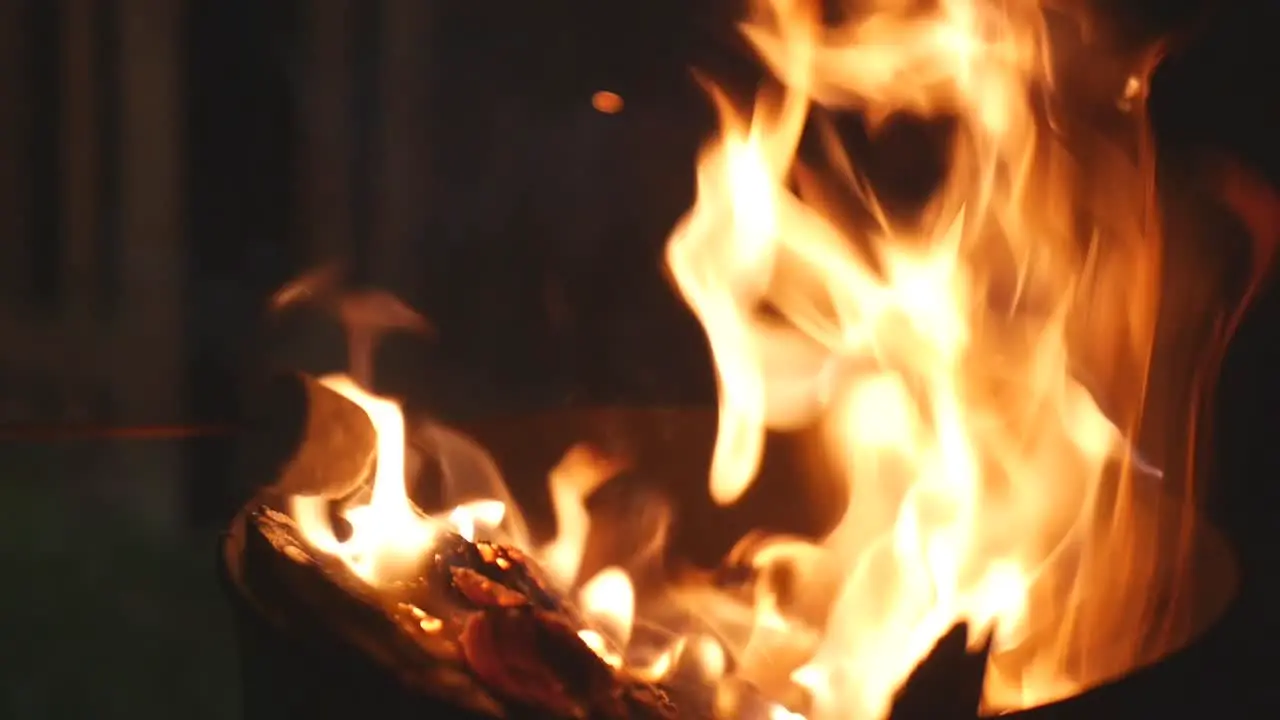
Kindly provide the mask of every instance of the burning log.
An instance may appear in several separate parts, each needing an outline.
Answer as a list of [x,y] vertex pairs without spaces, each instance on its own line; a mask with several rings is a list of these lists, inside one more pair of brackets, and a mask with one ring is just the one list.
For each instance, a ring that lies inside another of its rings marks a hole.
[[437,540],[437,549],[434,556],[436,577],[446,585],[450,584],[470,602],[481,607],[530,605],[540,610],[563,614],[572,614],[572,609],[549,590],[536,565],[523,553],[517,549],[482,541],[473,543],[454,533],[448,533]]
[[231,580],[269,622],[313,647],[345,654],[352,652],[368,655],[410,692],[459,708],[460,714],[497,715],[498,702],[481,687],[469,681],[457,643],[441,632],[444,619],[430,618],[419,607],[382,596],[356,576],[337,559],[310,547],[298,534],[296,525],[283,514],[264,506],[241,518],[226,545]]
[[[434,713],[441,717],[673,718],[678,712],[664,690],[611,668],[577,636],[581,625],[573,611],[547,590],[534,565],[519,551],[487,543],[472,543],[459,536],[445,533],[426,560],[423,578],[376,589],[359,578],[340,560],[310,546],[290,517],[264,505],[242,515],[225,543],[224,558],[234,593],[250,600],[248,610],[263,617],[277,632],[301,639],[313,659],[318,648],[349,660],[355,655],[371,659],[382,676],[392,678],[398,691],[396,704],[415,714]],[[689,709],[711,707],[709,687],[707,695],[684,707],[680,717],[704,716]]]

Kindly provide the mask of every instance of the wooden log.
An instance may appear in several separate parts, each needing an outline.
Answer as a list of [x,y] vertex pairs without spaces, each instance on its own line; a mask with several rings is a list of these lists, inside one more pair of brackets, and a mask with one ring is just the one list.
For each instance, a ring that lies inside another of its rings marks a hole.
[[358,717],[375,709],[385,720],[431,716],[461,720],[503,717],[501,705],[474,682],[462,666],[459,646],[442,635],[427,632],[433,626],[407,605],[386,602],[352,574],[337,559],[313,551],[300,539],[290,519],[270,509],[260,508],[238,516],[220,547],[220,566],[236,615],[243,670],[246,720],[300,718],[319,720]]
[[[480,574],[489,564],[524,583],[539,582],[531,565],[512,572],[522,557],[510,551],[463,553],[453,541],[423,560],[426,583],[405,583],[377,591],[359,579],[338,559],[310,548],[290,518],[264,505],[241,515],[225,541],[223,562],[230,585],[254,645],[291,645],[302,648],[289,657],[304,658],[308,668],[318,662],[330,669],[305,671],[327,677],[341,676],[330,668],[363,665],[342,696],[383,696],[374,701],[381,717],[439,716],[465,718],[520,717],[561,718],[674,718],[677,711],[663,690],[614,671],[580,640],[572,614],[509,599],[524,594]],[[305,712],[320,712],[320,718],[341,716],[308,702]],[[469,586],[457,577],[482,577],[488,588]],[[315,687],[314,679],[294,677],[290,682]],[[679,717],[702,717],[706,714],[684,712]],[[452,580],[442,581],[439,574],[446,569]],[[282,715],[302,717],[302,709]],[[386,707],[403,709],[385,715]],[[378,684],[377,694],[367,689]]]
[[[287,634],[333,652],[343,648],[366,655],[395,676],[409,693],[442,702],[465,712],[486,716],[501,716],[500,704],[467,674],[458,642],[450,638],[443,618],[431,618],[413,604],[386,599],[350,572],[337,558],[315,551],[301,538],[294,523],[284,514],[262,507],[245,517],[240,563],[242,586],[259,604],[266,617]],[[462,619],[450,617],[452,624]]]
[[271,377],[258,393],[256,408],[250,415],[240,448],[242,466],[236,476],[247,498],[264,488],[282,496],[295,495],[336,499],[348,496],[362,485],[372,471],[377,456],[377,434],[369,417],[360,406],[311,377],[300,373],[286,373]]

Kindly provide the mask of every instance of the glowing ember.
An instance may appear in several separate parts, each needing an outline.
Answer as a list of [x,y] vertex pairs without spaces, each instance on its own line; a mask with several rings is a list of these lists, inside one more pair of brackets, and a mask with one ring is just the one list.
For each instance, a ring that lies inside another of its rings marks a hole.
[[601,571],[584,584],[580,591],[580,605],[585,616],[597,629],[584,630],[581,634],[588,645],[613,665],[621,666],[624,659],[607,651],[606,638],[618,647],[626,648],[630,640],[635,612],[635,595],[633,586],[627,573],[620,568],[612,567]]

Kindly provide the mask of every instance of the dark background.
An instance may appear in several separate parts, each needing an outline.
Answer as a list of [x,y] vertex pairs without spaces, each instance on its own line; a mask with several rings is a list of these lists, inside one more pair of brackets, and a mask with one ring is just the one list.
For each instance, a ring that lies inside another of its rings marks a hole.
[[[691,201],[693,156],[713,121],[686,69],[692,65],[749,82],[755,71],[728,29],[734,9],[708,0],[613,2],[416,2],[412,0],[0,0],[0,549],[9,575],[0,612],[0,717],[235,717],[237,685],[230,635],[211,573],[211,535],[241,499],[227,483],[234,429],[267,367],[340,368],[344,358],[339,332],[319,316],[268,320],[265,300],[280,284],[323,261],[343,257],[354,284],[389,288],[433,319],[437,339],[399,338],[379,357],[378,388],[450,417],[511,413],[564,404],[709,404],[714,391],[701,333],[662,277],[660,253],[666,234]],[[1236,237],[1240,231],[1214,213],[1216,180],[1205,157],[1230,157],[1277,183],[1276,5],[1263,1],[1212,4],[1095,2],[1107,30],[1126,44],[1173,32],[1184,40],[1156,78],[1151,107],[1165,165],[1160,178],[1185,228]],[[1258,295],[1223,364],[1214,434],[1211,506],[1252,569],[1274,565],[1271,519],[1277,507],[1275,293]],[[602,88],[622,95],[626,108],[614,116],[594,111],[589,98]]]

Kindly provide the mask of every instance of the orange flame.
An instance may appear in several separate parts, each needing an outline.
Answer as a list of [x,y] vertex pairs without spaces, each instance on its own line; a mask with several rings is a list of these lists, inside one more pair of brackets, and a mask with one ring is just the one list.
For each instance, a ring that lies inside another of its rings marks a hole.
[[[1103,535],[1102,514],[1126,524],[1113,485],[1127,482],[1133,468],[1126,436],[1138,419],[1158,299],[1159,244],[1148,215],[1149,165],[1127,159],[1104,177],[1085,176],[1055,119],[1054,81],[1045,20],[1035,1],[943,0],[930,5],[881,0],[834,28],[821,25],[815,2],[760,0],[743,31],[783,85],[779,98],[764,93],[744,116],[712,85],[723,129],[699,159],[697,202],[669,239],[668,267],[710,339],[719,383],[720,423],[710,476],[710,494],[720,504],[732,504],[750,486],[761,463],[766,429],[820,428],[834,476],[845,485],[851,502],[837,526],[819,543],[778,542],[754,563],[792,566],[808,601],[785,612],[768,587],[757,591],[753,632],[742,644],[739,673],[765,688],[776,687],[779,648],[799,644],[787,656],[803,660],[789,678],[812,693],[811,718],[884,717],[897,688],[943,633],[962,620],[978,635],[995,631],[995,649],[985,699],[994,707],[1021,707],[1067,696],[1133,660],[1130,647],[1081,666],[1075,634],[1081,625],[1129,630],[1104,600],[1126,569],[1143,565],[1135,532]],[[850,229],[835,206],[805,183],[816,171],[796,158],[813,105],[861,110],[873,127],[896,113],[958,120],[944,180],[924,211],[910,221],[892,220],[865,178],[828,138],[826,163],[873,221]],[[1117,80],[1112,105],[1143,149],[1145,65]],[[1097,564],[1104,544],[1113,562]],[[806,626],[820,631],[803,641]]]
[[580,606],[584,615],[594,627],[580,634],[589,646],[613,665],[621,667],[624,658],[608,649],[609,645],[625,648],[630,640],[635,616],[635,592],[630,578],[626,572],[616,566],[602,570],[590,579],[580,590]]
[[[1146,632],[1157,592],[1173,589],[1182,571],[1160,553],[1170,523],[1146,504],[1161,473],[1130,450],[1141,419],[1159,298],[1162,258],[1151,206],[1152,166],[1142,106],[1154,54],[1136,59],[1106,90],[1110,135],[1076,127],[1063,111],[1046,18],[1033,0],[875,0],[834,27],[824,26],[815,0],[757,0],[743,31],[781,83],[744,113],[710,83],[722,130],[698,160],[698,200],[670,237],[667,258],[672,276],[710,339],[719,385],[718,432],[708,481],[714,502],[731,505],[751,487],[761,466],[767,430],[811,430],[820,439],[825,468],[848,504],[837,524],[818,540],[756,536],[740,554],[759,573],[746,601],[705,583],[673,593],[714,629],[669,628],[664,641],[636,651],[648,591],[623,569],[633,558],[618,558],[583,582],[583,561],[593,524],[585,500],[623,465],[583,445],[570,449],[548,478],[558,534],[535,549],[493,461],[474,441],[439,425],[427,428],[453,508],[430,518],[412,504],[405,486],[405,430],[400,408],[341,375],[321,380],[366,410],[378,433],[378,460],[367,501],[343,511],[352,535],[339,542],[319,500],[291,498],[291,510],[305,536],[375,586],[408,571],[443,528],[470,538],[504,527],[505,539],[538,559],[560,593],[575,593],[589,627],[579,635],[605,662],[652,681],[693,665],[702,680],[750,683],[774,699],[768,713],[779,720],[884,717],[898,688],[943,634],[959,621],[993,642],[984,701],[989,709],[1014,709],[1065,697],[1151,660],[1188,636]],[[838,142],[829,112],[858,109],[874,130],[899,114],[956,119],[943,180],[924,208],[907,219],[895,217]],[[354,371],[371,369],[372,336],[350,323]],[[808,128],[826,152],[817,163],[800,159],[801,138]],[[356,320],[382,328],[390,306],[383,301]],[[781,703],[808,694],[804,715]],[[850,223],[846,205],[859,207],[868,221]],[[665,519],[645,550],[665,539]]]
[[346,376],[324,376],[319,382],[358,404],[369,416],[377,433],[377,459],[370,498],[367,503],[347,510],[343,515],[351,526],[351,536],[341,543],[334,534],[327,513],[327,502],[322,498],[290,497],[290,510],[304,537],[317,548],[340,557],[352,571],[367,581],[376,582],[415,564],[436,535],[439,526],[424,515],[411,503],[405,490],[405,437],[403,416],[396,402],[370,394]]

